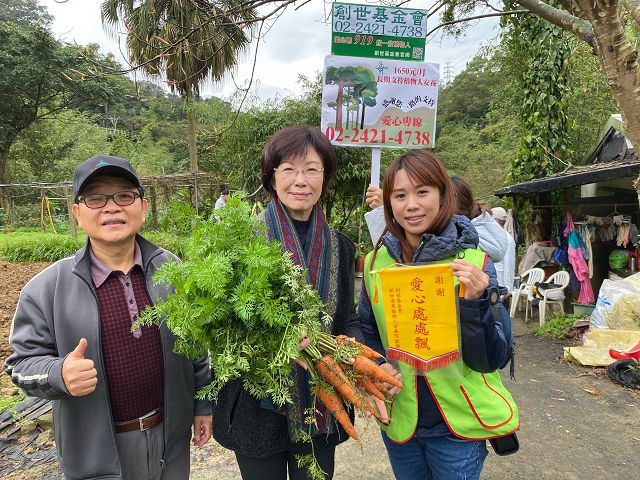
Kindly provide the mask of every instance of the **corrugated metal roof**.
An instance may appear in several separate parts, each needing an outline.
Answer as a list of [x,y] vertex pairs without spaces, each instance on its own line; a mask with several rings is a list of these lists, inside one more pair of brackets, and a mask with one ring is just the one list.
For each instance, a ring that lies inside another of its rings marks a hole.
[[563,172],[537,179],[508,186],[496,191],[495,195],[501,197],[507,195],[524,195],[567,188],[575,186],[608,181],[640,174],[640,161],[635,153],[631,144],[624,136],[624,129],[620,114],[612,114],[605,126],[601,137],[593,151],[587,157],[587,165],[572,166]]
[[581,166],[574,166],[568,169],[567,171],[546,177],[516,184],[497,190],[494,195],[501,197],[506,195],[529,194],[567,188],[580,185],[602,182],[632,176],[637,176],[640,172],[640,160],[636,157],[632,160],[618,161]]

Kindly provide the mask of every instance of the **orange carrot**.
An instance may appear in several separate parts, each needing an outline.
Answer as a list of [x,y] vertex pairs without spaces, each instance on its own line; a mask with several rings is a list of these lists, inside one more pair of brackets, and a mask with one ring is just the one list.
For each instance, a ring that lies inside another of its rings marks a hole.
[[330,392],[319,387],[316,391],[316,396],[326,406],[328,410],[339,422],[350,437],[356,440],[360,440],[358,434],[349,417],[339,396],[334,391]]
[[363,402],[361,398],[342,369],[330,355],[324,355],[316,364],[316,370],[326,382],[333,386],[338,393],[347,401],[359,409],[366,409],[372,414],[377,414],[374,408],[366,402]]
[[390,384],[399,388],[402,388],[402,383],[393,376],[384,371],[379,365],[362,355],[357,355],[352,365],[353,369],[363,375],[375,380],[379,380]]
[[357,347],[361,352],[361,354],[370,359],[380,359],[385,357],[383,356],[371,348],[348,337],[344,335],[340,335],[336,337],[336,341],[339,345],[344,346],[348,345]]
[[370,379],[375,387],[381,392],[383,393],[387,393],[388,391],[387,387],[386,387],[384,382],[376,380]]
[[367,377],[363,376],[358,376],[356,382],[359,387],[364,391],[383,401],[385,400],[383,393],[378,389],[371,379]]

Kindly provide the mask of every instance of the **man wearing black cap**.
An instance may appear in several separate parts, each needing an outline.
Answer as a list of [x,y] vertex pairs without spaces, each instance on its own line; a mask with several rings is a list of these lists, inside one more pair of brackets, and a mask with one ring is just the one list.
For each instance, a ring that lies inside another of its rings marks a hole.
[[10,342],[13,352],[6,362],[6,369],[13,381],[30,395],[53,399],[55,437],[61,465],[67,478],[152,479],[187,479],[189,475],[189,440],[193,426],[193,445],[203,446],[211,436],[211,404],[195,400],[195,391],[210,382],[208,357],[193,361],[173,353],[174,337],[165,325],[131,329],[141,310],[170,294],[169,286],[153,284],[152,275],[164,262],[178,259],[169,252],[153,245],[138,234],[145,218],[147,204],[141,182],[127,160],[98,154],[76,167],[73,181],[74,197],[73,214],[88,236],[87,244],[73,256],[60,260],[33,278],[22,291],[14,318]]

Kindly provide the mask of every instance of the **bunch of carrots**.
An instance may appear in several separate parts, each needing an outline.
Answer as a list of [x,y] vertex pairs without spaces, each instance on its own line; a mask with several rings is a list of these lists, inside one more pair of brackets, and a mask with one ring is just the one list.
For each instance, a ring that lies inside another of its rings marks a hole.
[[366,415],[372,415],[385,424],[390,422],[386,406],[391,402],[389,390],[394,387],[402,388],[402,382],[382,369],[376,361],[385,358],[369,347],[343,335],[335,337],[328,334],[322,334],[313,345],[308,345],[302,350],[301,355],[315,384],[315,394],[351,437],[358,441],[358,434],[348,415],[345,404],[351,405],[356,409]]

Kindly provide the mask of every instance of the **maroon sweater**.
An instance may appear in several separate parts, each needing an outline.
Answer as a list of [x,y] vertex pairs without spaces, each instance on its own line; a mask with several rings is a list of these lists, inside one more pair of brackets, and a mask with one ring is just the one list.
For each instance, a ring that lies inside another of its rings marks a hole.
[[[111,272],[103,283],[96,288],[98,299],[100,319],[100,334],[111,408],[114,421],[119,422],[136,419],[157,408],[162,407],[163,399],[163,365],[162,348],[158,326],[142,327],[140,335],[134,335],[131,331],[132,322],[136,318],[131,312],[131,305],[136,306],[139,312],[151,303],[146,290],[144,275],[140,266],[136,265],[125,278],[124,283],[118,276],[123,276],[122,272]],[[127,282],[130,282],[135,298],[127,298]]]

